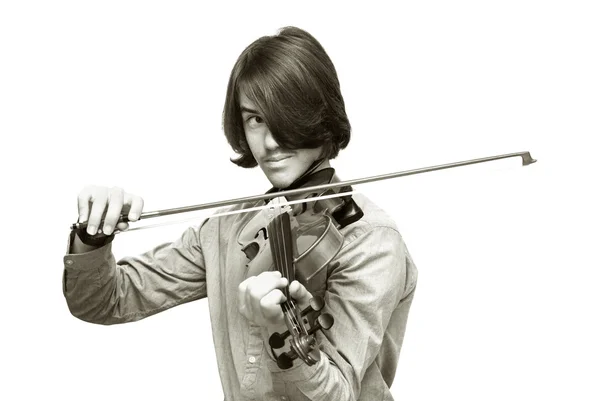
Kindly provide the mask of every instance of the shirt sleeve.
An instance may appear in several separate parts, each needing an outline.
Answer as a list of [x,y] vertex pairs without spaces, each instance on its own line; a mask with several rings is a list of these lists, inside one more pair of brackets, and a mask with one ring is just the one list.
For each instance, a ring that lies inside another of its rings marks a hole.
[[188,228],[176,241],[160,245],[138,256],[121,258],[117,263],[112,252],[112,242],[102,247],[86,253],[76,254],[69,253],[74,234],[70,237],[66,255],[64,256],[63,293],[70,311],[75,317],[88,322],[106,325],[136,321],[183,303],[206,297],[206,277],[200,239],[200,230],[202,226]]
[[268,361],[270,370],[277,380],[294,383],[295,387],[310,400],[357,400],[361,392],[361,383],[369,366],[374,363],[379,354],[386,330],[394,312],[411,291],[410,274],[407,278],[407,267],[410,258],[402,238],[398,231],[390,227],[375,227],[363,233],[343,248],[331,265],[324,298],[325,306],[322,311],[331,314],[334,318],[334,324],[329,330],[317,333],[321,351],[321,360],[311,367],[303,363],[295,363],[291,369],[285,370],[279,369],[274,361]]

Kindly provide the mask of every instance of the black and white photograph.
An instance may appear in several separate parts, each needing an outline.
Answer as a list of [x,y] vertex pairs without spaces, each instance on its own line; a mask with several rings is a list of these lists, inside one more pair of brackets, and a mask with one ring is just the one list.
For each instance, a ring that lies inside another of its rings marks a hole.
[[2,135],[2,191],[4,274],[2,290],[1,400],[49,399],[97,401],[148,400],[283,401],[500,400],[600,400],[600,327],[597,316],[600,300],[597,136],[600,132],[600,7],[593,1],[535,1],[305,2],[59,1],[7,1],[0,4],[0,131]]

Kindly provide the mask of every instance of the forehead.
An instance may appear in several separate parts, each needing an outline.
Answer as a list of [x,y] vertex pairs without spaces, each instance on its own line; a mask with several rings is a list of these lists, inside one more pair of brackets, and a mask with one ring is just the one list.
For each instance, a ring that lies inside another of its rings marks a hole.
[[240,109],[244,109],[257,110],[256,107],[255,103],[242,91],[240,91],[239,96],[239,103]]

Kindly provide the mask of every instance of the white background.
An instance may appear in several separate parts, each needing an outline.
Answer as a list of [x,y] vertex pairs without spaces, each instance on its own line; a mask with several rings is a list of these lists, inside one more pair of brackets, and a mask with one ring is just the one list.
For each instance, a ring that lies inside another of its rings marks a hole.
[[[50,399],[73,400],[222,400],[206,300],[187,304],[136,323],[105,327],[81,322],[69,314],[60,286],[69,225],[77,219],[76,195],[87,184],[119,186],[144,197],[148,211],[261,193],[270,188],[258,169],[244,170],[229,162],[232,153],[222,134],[220,121],[228,75],[239,54],[247,44],[288,24],[306,29],[319,39],[336,65],[353,130],[351,145],[332,163],[342,180],[526,150],[539,162],[522,168],[518,158],[360,186],[361,190],[395,217],[421,274],[392,393],[400,400],[519,400],[597,400],[600,396],[598,233],[598,167],[596,162],[600,104],[599,13],[593,1],[473,1],[363,2],[361,6],[323,1],[222,3],[134,1],[5,1],[0,8],[0,113],[2,180],[1,400]],[[113,247],[117,257],[141,251],[180,234],[184,225],[120,234]]]

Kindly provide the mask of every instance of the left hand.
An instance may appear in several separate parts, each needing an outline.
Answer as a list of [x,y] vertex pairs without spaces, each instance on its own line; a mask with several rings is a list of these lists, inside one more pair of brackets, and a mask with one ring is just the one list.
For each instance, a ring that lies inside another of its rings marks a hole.
[[[284,323],[284,318],[282,309],[280,304],[286,301],[286,297],[281,290],[288,285],[288,279],[281,277],[281,273],[274,271],[262,272],[257,276],[250,277],[241,283],[238,288],[238,307],[242,315],[251,322],[257,325],[270,328],[276,327]],[[297,281],[293,281],[289,287],[290,296],[295,300],[301,310],[310,304],[309,303],[312,296],[304,286]]]

